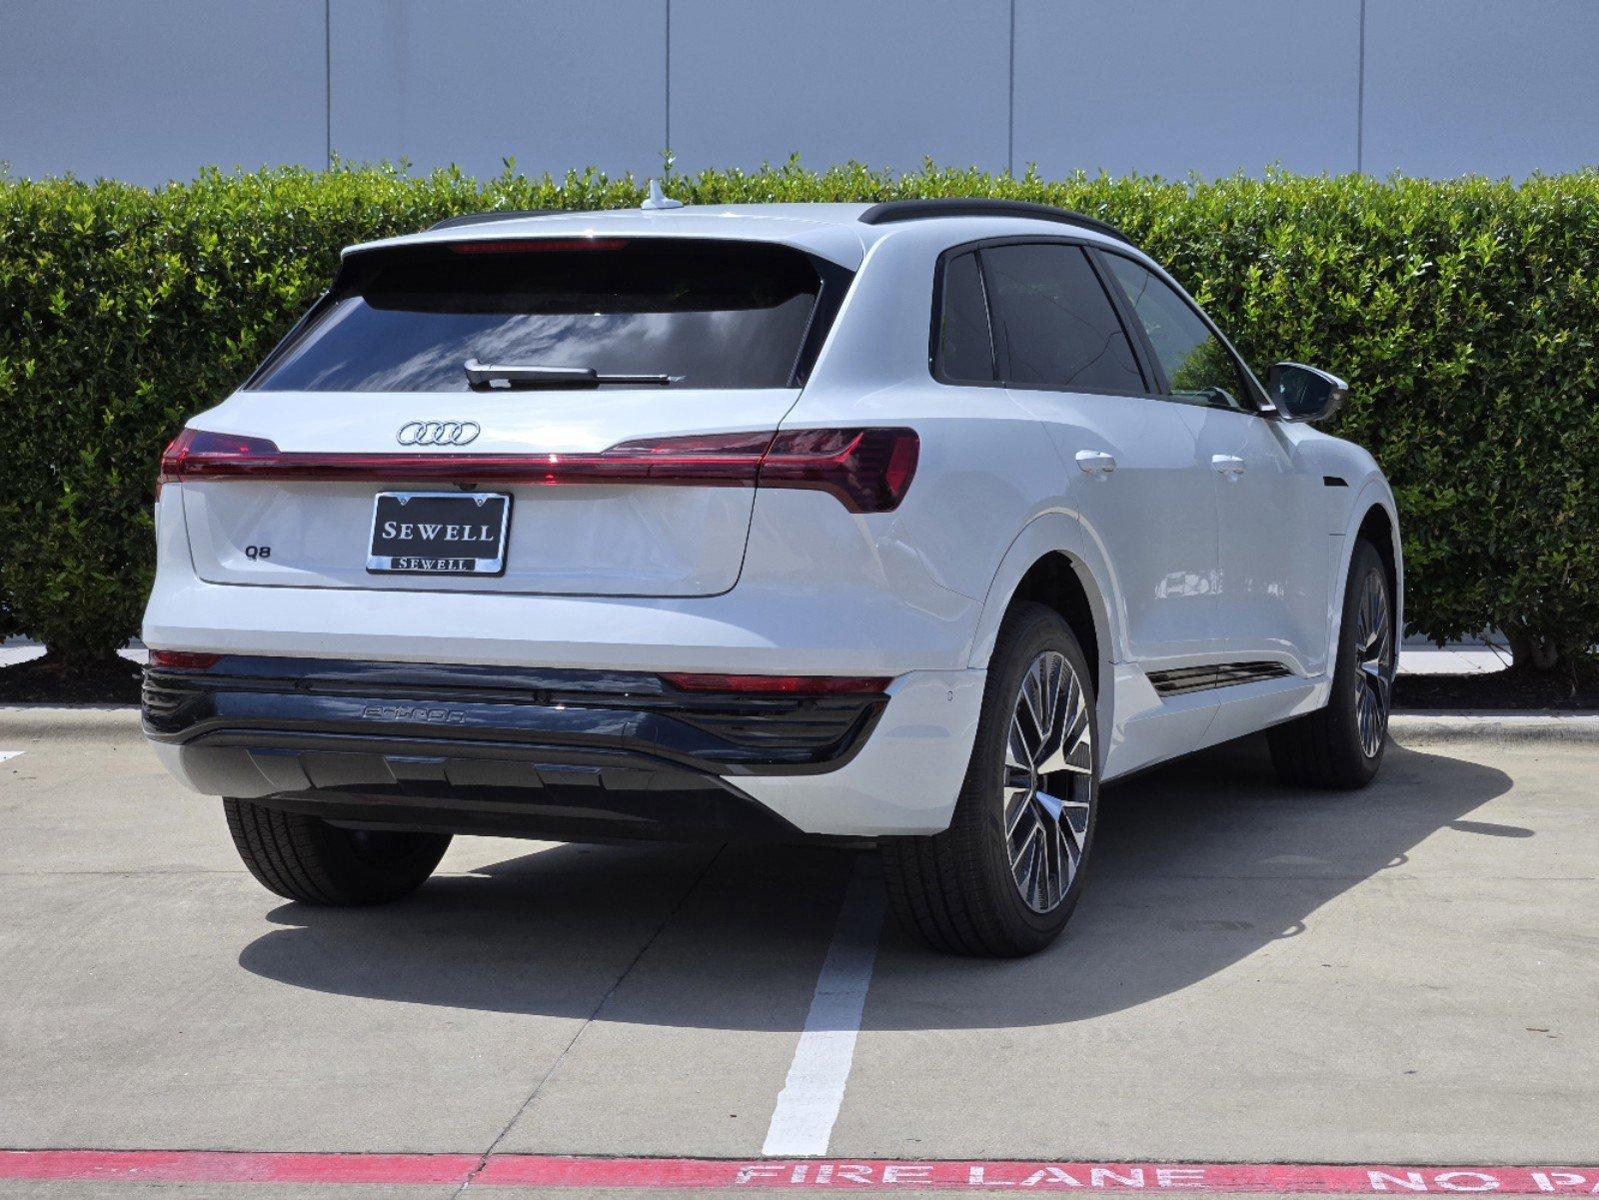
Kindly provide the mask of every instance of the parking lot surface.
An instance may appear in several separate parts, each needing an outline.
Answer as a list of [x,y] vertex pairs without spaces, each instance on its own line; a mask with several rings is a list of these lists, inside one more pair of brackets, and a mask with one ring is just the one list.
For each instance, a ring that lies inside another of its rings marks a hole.
[[[1433,723],[1399,735],[1376,786],[1349,796],[1294,792],[1275,783],[1257,739],[1106,788],[1092,882],[1064,939],[1038,958],[996,963],[934,956],[874,912],[871,857],[807,848],[568,846],[461,837],[420,895],[386,908],[333,912],[284,902],[259,889],[235,858],[216,802],[180,791],[157,766],[130,711],[0,710],[0,799],[0,1147],[537,1155],[761,1159],[778,1125],[819,1132],[828,1158],[1148,1162],[1572,1164],[1599,1159],[1599,741],[1507,730],[1476,736]],[[128,1184],[0,1179],[2,1195],[128,1195]],[[202,1195],[300,1194],[290,1184],[210,1183]],[[459,1185],[418,1183],[338,1195],[452,1195]]]

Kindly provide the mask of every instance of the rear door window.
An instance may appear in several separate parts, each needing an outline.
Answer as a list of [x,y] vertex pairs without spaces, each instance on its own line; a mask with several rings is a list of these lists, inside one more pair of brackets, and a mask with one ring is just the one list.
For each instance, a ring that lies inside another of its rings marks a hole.
[[602,375],[669,375],[675,385],[691,388],[780,388],[791,387],[820,293],[819,267],[804,252],[774,244],[677,239],[616,239],[594,238],[450,243],[357,254],[345,267],[337,291],[314,320],[270,360],[254,387],[262,390],[447,392],[468,390],[464,363],[474,358],[486,364],[590,368]]
[[1062,243],[994,245],[981,251],[1006,383],[1066,390],[1140,394],[1147,390],[1134,353],[1109,297],[1081,247]]
[[986,295],[976,252],[967,252],[947,261],[942,278],[935,373],[939,378],[952,383],[992,383],[996,379],[993,341]]

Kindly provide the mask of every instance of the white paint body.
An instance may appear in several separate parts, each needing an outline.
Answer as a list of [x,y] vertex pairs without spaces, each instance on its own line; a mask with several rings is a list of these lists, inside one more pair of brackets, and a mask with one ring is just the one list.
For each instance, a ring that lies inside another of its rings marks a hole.
[[[168,484],[157,505],[158,572],[141,635],[151,648],[351,659],[665,671],[895,676],[886,713],[860,752],[840,769],[816,775],[739,776],[738,787],[806,832],[855,835],[931,833],[946,827],[968,763],[996,632],[1020,580],[1045,555],[1065,555],[1089,594],[1098,642],[1103,776],[1108,779],[1287,719],[1326,703],[1344,579],[1357,529],[1375,507],[1397,528],[1391,491],[1366,451],[1302,424],[1149,398],[940,384],[928,370],[936,259],[946,249],[996,236],[1070,239],[1149,259],[1091,230],[1017,217],[945,217],[871,226],[859,222],[860,205],[778,205],[542,217],[494,224],[495,239],[590,234],[768,240],[799,247],[858,272],[803,389],[674,391],[657,389],[487,394],[239,392],[189,423],[197,428],[272,439],[284,451],[390,451],[403,421],[469,419],[483,428],[472,452],[596,451],[629,439],[722,431],[873,425],[914,427],[922,444],[914,483],[895,512],[856,515],[817,491],[575,485],[520,488],[503,579],[372,577],[363,571],[374,484],[298,483],[264,499],[256,482]],[[1269,661],[1289,669],[1285,678],[1161,698],[1149,673],[1225,661]],[[1078,450],[1112,452],[1119,469],[1091,478],[1074,463]],[[1243,457],[1248,469],[1234,477],[1212,467],[1214,455]],[[470,226],[397,240],[448,241],[470,236]],[[248,559],[245,546],[272,543],[271,560]],[[182,752],[166,748],[162,758],[183,777]]]

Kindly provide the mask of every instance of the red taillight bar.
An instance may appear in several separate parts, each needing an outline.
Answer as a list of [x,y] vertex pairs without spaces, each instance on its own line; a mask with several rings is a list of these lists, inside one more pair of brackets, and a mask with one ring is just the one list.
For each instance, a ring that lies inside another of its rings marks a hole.
[[920,442],[916,432],[900,427],[697,435],[625,442],[598,453],[566,454],[356,453],[282,452],[271,440],[186,428],[163,453],[159,483],[225,477],[382,482],[437,481],[537,484],[634,483],[791,488],[827,491],[853,512],[885,512],[897,507],[915,474]]
[[689,673],[664,673],[659,677],[672,686],[682,691],[711,692],[821,695],[882,693],[892,681],[891,677],[751,675]]
[[418,480],[538,484],[653,482],[752,487],[763,455],[774,438],[770,432],[710,435],[623,444],[598,453],[574,454],[560,453],[512,454],[282,452],[272,441],[186,429],[168,448],[161,461],[161,483],[220,477],[395,482]]

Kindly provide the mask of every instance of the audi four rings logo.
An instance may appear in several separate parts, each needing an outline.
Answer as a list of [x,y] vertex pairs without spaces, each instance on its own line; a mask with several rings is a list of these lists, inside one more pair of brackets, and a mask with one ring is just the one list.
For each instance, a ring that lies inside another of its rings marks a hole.
[[461,446],[474,441],[480,433],[480,427],[476,422],[440,421],[412,421],[401,426],[397,434],[397,443],[408,446],[412,445]]

